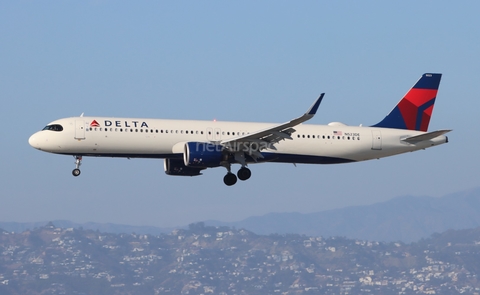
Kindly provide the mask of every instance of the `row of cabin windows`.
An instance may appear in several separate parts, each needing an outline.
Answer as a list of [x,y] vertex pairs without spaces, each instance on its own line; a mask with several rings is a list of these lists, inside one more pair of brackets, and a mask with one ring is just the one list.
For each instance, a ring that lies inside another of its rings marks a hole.
[[[87,131],[95,131],[128,132],[134,132],[157,133],[174,133],[179,134],[177,133],[184,134],[199,134],[203,135],[205,131],[181,130],[166,130],[160,129],[162,130],[154,129],[156,130],[150,129],[151,130],[146,129],[110,128],[103,128],[99,127],[99,128],[95,127],[95,128],[89,127],[91,128],[87,128]],[[319,135],[297,135],[297,138],[309,138],[335,139],[335,138],[339,139],[355,140],[355,139],[360,140],[360,137],[341,136]],[[222,132],[222,135],[230,135],[230,134],[234,136],[235,134],[240,135],[245,135],[245,132]],[[221,133],[219,131],[215,131],[216,135],[218,135]],[[212,131],[208,131],[208,135],[212,135]]]
[[339,139],[346,140],[344,139],[351,140],[360,140],[360,137],[341,136],[337,136],[331,135],[333,136],[327,135],[321,135],[323,136],[317,135],[297,135],[297,138],[316,138],[321,139],[319,138],[326,139],[336,139],[341,140]]
[[[129,132],[162,133],[174,133],[179,134],[177,133],[184,134],[199,134],[203,135],[205,131],[181,130],[166,130],[160,129],[162,130],[155,129],[157,130],[149,129],[151,130],[145,129],[136,129],[130,128],[132,129],[124,128],[111,128],[91,127],[86,129],[88,131],[101,131],[122,132]],[[231,135],[236,135],[234,134],[240,135],[244,135],[247,133],[243,132],[222,132],[222,135],[226,135],[224,134]],[[208,135],[212,135],[213,131],[208,131]],[[220,131],[215,131],[216,135],[220,135]]]
[[[101,131],[122,132],[135,132],[156,133],[179,133],[184,134],[182,133],[189,134],[204,134],[204,131],[196,131],[190,130],[192,131],[186,130],[166,130],[160,129],[162,130],[154,129],[156,130],[150,129],[136,129],[130,128],[132,129],[124,128],[96,128],[89,127],[91,128],[87,128],[87,131]],[[211,132],[208,133],[211,134]]]

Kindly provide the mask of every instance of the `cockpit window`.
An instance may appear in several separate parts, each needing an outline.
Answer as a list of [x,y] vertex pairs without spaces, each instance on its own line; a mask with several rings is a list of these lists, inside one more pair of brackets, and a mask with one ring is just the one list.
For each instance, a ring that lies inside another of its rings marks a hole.
[[52,124],[54,125],[48,125],[44,128],[42,129],[45,130],[56,131],[58,132],[63,130],[63,127],[61,125],[57,124]]

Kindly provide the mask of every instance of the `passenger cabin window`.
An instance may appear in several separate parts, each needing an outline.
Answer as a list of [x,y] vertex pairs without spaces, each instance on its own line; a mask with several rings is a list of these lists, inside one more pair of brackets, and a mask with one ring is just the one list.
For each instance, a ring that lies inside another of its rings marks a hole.
[[43,128],[43,130],[47,130],[54,131],[58,132],[63,131],[63,127],[61,125],[57,124],[52,124],[54,125],[47,125],[47,126]]

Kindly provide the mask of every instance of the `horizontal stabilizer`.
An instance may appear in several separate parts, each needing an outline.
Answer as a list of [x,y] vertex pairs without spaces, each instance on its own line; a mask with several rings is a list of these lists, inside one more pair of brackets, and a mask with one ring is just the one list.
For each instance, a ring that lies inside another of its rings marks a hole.
[[430,140],[437,137],[452,131],[453,130],[437,130],[439,131],[435,131],[426,133],[419,135],[408,137],[402,140],[410,143],[414,143],[422,141]]

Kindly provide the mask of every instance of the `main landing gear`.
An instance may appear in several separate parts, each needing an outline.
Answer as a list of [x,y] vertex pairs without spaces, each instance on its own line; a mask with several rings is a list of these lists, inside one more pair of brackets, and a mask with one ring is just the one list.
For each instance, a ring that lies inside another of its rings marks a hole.
[[251,176],[251,170],[245,167],[240,168],[236,175],[231,172],[229,168],[231,167],[227,167],[228,171],[228,172],[224,177],[224,182],[227,186],[231,186],[235,184],[237,181],[237,177],[238,175],[238,179],[244,181],[250,178]]
[[251,170],[245,167],[242,167],[237,173],[238,178],[243,181],[244,181],[250,178],[251,176]]
[[75,162],[76,168],[72,170],[72,175],[76,177],[80,175],[81,172],[79,168],[81,164],[82,158],[82,156],[74,156],[75,158]]

